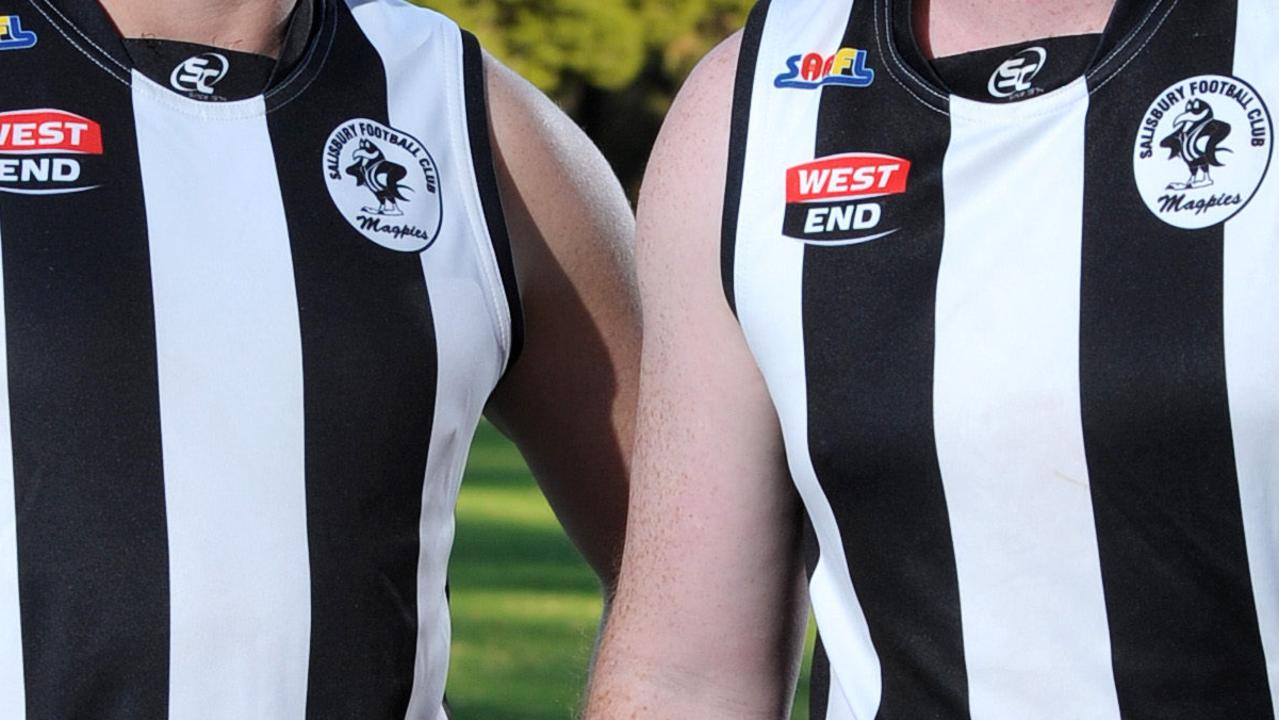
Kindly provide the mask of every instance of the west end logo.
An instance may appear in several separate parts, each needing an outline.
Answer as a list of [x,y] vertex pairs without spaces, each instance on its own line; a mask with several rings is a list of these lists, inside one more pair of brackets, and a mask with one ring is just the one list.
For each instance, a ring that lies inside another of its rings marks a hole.
[[786,206],[783,223],[783,234],[809,244],[837,246],[858,244],[883,238],[897,231],[897,227],[884,227],[885,204],[893,202],[892,197],[907,193],[911,161],[902,158],[876,153],[850,153],[825,157],[788,169],[786,175]]
[[85,164],[98,161],[103,154],[103,137],[100,125],[93,120],[65,111],[49,109],[0,112],[0,192],[28,195],[54,195],[89,191],[101,186],[85,180]]
[[1238,78],[1211,75],[1189,78],[1165,90],[1149,107],[1140,126],[1134,149],[1134,175],[1139,191],[1150,210],[1165,223],[1184,229],[1201,229],[1223,223],[1242,211],[1258,190],[1268,170],[1273,148],[1273,125],[1267,106],[1254,88]]
[[775,78],[774,87],[781,89],[817,89],[828,85],[854,87],[868,87],[874,82],[875,72],[866,67],[868,55],[866,51],[852,48],[842,48],[828,58],[817,52],[794,55],[786,60],[786,70]]
[[411,135],[368,119],[353,119],[335,129],[326,143],[323,160],[323,167],[330,195],[341,213],[352,226],[370,240],[389,249],[404,252],[420,252],[431,246],[439,234],[443,216],[442,193],[437,165],[423,144]]

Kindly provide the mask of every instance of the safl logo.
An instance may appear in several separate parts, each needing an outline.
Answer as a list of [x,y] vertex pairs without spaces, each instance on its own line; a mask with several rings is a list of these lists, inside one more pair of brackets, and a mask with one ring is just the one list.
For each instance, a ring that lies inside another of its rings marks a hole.
[[826,86],[867,87],[874,83],[875,72],[866,66],[868,54],[864,49],[842,48],[830,56],[824,56],[817,52],[793,55],[786,60],[786,70],[775,78],[774,87],[781,89],[816,89]]
[[884,228],[885,204],[890,198],[907,193],[911,162],[903,158],[877,153],[847,153],[825,157],[788,169],[786,175],[786,207],[784,217],[783,234],[810,244],[837,246],[858,244],[879,239],[897,232],[897,227]]
[[85,164],[103,156],[103,136],[100,124],[86,117],[56,109],[34,109],[0,113],[0,192],[27,195],[50,195],[76,193],[95,189],[100,186],[85,180]]
[[0,51],[29,49],[37,44],[39,38],[35,32],[23,28],[19,16],[15,15],[0,15]]

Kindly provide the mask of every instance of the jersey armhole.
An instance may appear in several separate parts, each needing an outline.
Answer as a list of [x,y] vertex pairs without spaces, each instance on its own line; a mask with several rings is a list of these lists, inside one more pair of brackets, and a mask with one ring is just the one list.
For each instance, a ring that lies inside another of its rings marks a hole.
[[505,296],[510,318],[510,346],[506,367],[508,372],[515,363],[522,349],[524,340],[524,319],[508,229],[500,195],[491,138],[483,56],[478,39],[468,31],[461,30],[465,105],[472,161],[484,217]]
[[735,292],[734,269],[739,216],[741,208],[742,192],[753,91],[759,50],[770,0],[761,0],[752,9],[745,27],[740,47],[733,95],[725,196],[721,235],[721,279],[726,300],[733,313],[737,313]]

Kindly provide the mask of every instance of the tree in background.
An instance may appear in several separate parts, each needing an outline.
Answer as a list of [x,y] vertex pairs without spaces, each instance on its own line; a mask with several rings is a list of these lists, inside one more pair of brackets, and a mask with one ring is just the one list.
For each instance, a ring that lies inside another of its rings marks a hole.
[[600,146],[632,194],[636,190],[654,138],[675,91],[700,58],[717,43],[742,26],[753,0],[414,0],[448,15],[476,35],[489,51],[557,100],[585,129]]

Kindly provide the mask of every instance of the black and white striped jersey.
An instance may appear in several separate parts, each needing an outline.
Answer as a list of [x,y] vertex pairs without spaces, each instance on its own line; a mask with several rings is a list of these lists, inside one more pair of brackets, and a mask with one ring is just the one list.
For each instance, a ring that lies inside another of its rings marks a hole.
[[1093,56],[1059,86],[1036,85],[1053,51],[1029,42],[990,69],[987,92],[956,96],[921,53],[910,27],[910,0],[775,0],[758,5],[744,37],[736,97],[723,249],[724,284],[780,416],[791,471],[814,532],[809,585],[823,645],[815,668],[814,717],[832,720],[1273,719],[1279,683],[1279,178],[1268,175],[1274,140],[1269,102],[1279,102],[1279,6],[1269,0],[1120,0]]
[[0,11],[0,142],[0,480],[0,717],[48,720],[409,718],[441,720],[449,642],[445,574],[464,456],[484,403],[520,344],[519,312],[488,142],[480,50],[474,41],[441,16],[396,0],[319,0],[296,63],[260,94],[214,103],[201,99],[226,73],[226,53],[198,53],[155,80],[136,69],[109,19],[92,0],[9,0]]

